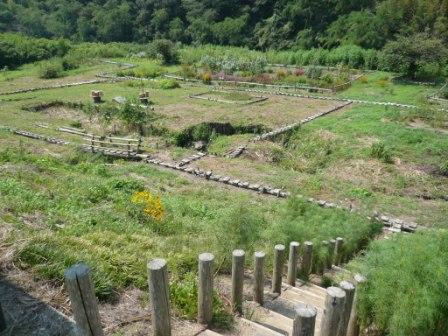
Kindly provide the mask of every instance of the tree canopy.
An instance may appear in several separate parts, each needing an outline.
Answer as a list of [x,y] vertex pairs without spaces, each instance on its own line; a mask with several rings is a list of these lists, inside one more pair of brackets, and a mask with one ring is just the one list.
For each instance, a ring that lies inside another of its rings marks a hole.
[[38,37],[61,37],[79,41],[126,42],[146,42],[156,39],[167,39],[177,42],[196,44],[206,43],[241,46],[259,49],[286,49],[320,47],[330,48],[351,43],[366,48],[380,49],[389,41],[395,39],[397,35],[407,36],[424,32],[431,37],[438,38],[444,43],[448,43],[448,0],[278,0],[135,0],[7,0],[0,3],[0,31],[15,31]]

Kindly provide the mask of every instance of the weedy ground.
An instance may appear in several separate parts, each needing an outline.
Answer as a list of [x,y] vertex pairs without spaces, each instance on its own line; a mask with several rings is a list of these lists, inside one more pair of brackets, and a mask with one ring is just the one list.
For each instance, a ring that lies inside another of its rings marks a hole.
[[[273,244],[309,240],[316,244],[316,264],[325,258],[325,252],[321,247],[322,240],[341,236],[347,239],[347,253],[355,253],[380,231],[379,224],[366,218],[375,211],[410,220],[427,227],[446,228],[448,205],[448,144],[446,116],[439,116],[435,125],[427,106],[413,112],[392,107],[355,105],[317,119],[272,141],[250,142],[251,133],[229,135],[212,134],[208,148],[211,155],[191,165],[233,177],[284,188],[294,194],[289,200],[267,197],[157,168],[144,163],[116,160],[79,152],[80,137],[56,131],[61,126],[75,126],[97,133],[115,131],[119,135],[137,137],[136,133],[119,124],[113,125],[88,117],[82,110],[66,103],[90,103],[90,90],[104,90],[104,100],[110,101],[115,96],[134,98],[143,90],[149,90],[155,116],[150,131],[143,138],[143,148],[154,155],[172,160],[178,160],[195,152],[188,148],[178,147],[173,140],[178,132],[202,123],[227,122],[235,126],[260,125],[270,129],[300,120],[338,103],[270,95],[267,101],[248,106],[239,106],[189,99],[188,95],[206,91],[209,87],[184,85],[173,89],[159,89],[157,80],[106,83],[40,91],[0,97],[0,124],[66,139],[73,143],[68,146],[59,146],[16,136],[5,129],[0,130],[0,216],[2,223],[3,249],[9,250],[10,261],[42,278],[62,283],[64,269],[79,261],[89,262],[93,269],[96,293],[102,300],[111,301],[129,287],[146,288],[146,260],[155,257],[167,258],[170,270],[172,299],[179,315],[194,318],[195,276],[198,253],[208,251],[216,254],[218,271],[229,273],[231,249],[243,247],[249,254],[256,250],[267,250],[269,259]],[[437,88],[391,83],[391,74],[371,73],[339,96],[417,104],[424,95],[434,92]],[[73,82],[83,79],[92,79],[97,72],[120,71],[116,66],[95,63],[81,68],[59,80],[42,80],[37,77],[36,65],[27,65],[18,70],[3,72],[0,78],[0,91],[52,84],[56,81]],[[160,196],[165,210],[161,221],[148,218],[131,200],[135,193],[144,190]],[[310,196],[350,205],[358,209],[357,213],[321,208],[303,200]],[[215,303],[216,323],[223,325],[231,323],[219,299]],[[247,151],[237,159],[226,158],[225,154],[240,144],[248,144]],[[65,103],[34,112],[28,108],[55,101]]]

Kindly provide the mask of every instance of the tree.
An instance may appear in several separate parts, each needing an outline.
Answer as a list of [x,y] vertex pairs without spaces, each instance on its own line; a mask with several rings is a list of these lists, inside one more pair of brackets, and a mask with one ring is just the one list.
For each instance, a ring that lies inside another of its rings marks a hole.
[[443,67],[447,61],[448,53],[447,49],[441,40],[437,38],[432,38],[425,33],[421,33],[410,36],[401,36],[395,41],[388,42],[383,49],[381,61],[382,66],[385,70],[397,72],[414,79],[421,78],[436,77],[440,75]]

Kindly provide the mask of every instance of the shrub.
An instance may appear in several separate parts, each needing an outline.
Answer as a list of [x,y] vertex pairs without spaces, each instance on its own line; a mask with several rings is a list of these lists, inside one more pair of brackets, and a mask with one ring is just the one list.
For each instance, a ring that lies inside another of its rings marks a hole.
[[294,73],[295,76],[301,76],[305,75],[305,70],[302,68],[298,68],[296,69],[295,69],[293,73]]
[[283,79],[287,76],[287,72],[283,69],[278,69],[276,72],[276,77],[278,80],[282,80]]
[[53,61],[48,61],[41,64],[40,63],[39,72],[39,77],[43,79],[50,79],[59,78],[63,76],[63,67],[60,61],[61,60],[51,60]]
[[164,39],[157,39],[150,43],[148,50],[148,55],[153,58],[157,59],[163,62],[163,64],[176,64],[179,60],[179,55],[177,50],[175,46],[171,41]]
[[162,89],[166,90],[171,89],[179,88],[180,86],[179,82],[175,81],[177,80],[172,79],[164,78],[166,79],[161,79],[158,83],[159,88]]
[[440,164],[440,171],[442,175],[447,176],[448,176],[448,160],[446,160],[446,161]]
[[207,71],[202,74],[202,78],[201,78],[203,83],[209,85],[211,84],[212,79],[212,75],[211,73]]
[[448,231],[444,230],[435,231],[427,230],[409,235],[397,234],[386,240],[373,241],[365,256],[351,265],[354,269],[367,277],[368,281],[360,287],[358,309],[362,327],[366,327],[373,324],[380,334],[400,336],[415,335],[423,336],[438,335],[444,335],[448,329],[448,307],[446,295],[448,288],[447,282],[448,270],[446,263],[448,252]]
[[370,150],[370,156],[374,158],[376,158],[386,163],[393,163],[393,160],[391,150],[382,142],[372,143]]
[[318,79],[321,77],[322,73],[322,68],[318,66],[313,65],[313,66],[308,67],[306,71],[306,76],[311,79]]

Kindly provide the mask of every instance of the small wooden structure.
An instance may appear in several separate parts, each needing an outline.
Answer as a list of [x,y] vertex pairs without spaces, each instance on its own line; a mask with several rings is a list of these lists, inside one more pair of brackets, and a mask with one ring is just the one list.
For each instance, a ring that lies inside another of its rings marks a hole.
[[103,91],[97,90],[92,90],[91,92],[91,96],[94,103],[100,103],[102,101]]
[[139,94],[139,99],[141,103],[141,104],[145,105],[149,105],[150,103],[150,99],[149,92],[147,91],[144,92]]
[[93,153],[99,152],[106,153],[104,152],[115,154],[119,156],[128,157],[134,156],[140,152],[141,142],[141,138],[137,139],[127,138],[114,137],[110,135],[106,136],[102,136],[91,134],[86,134],[83,140],[87,143],[82,147],[88,150]]

